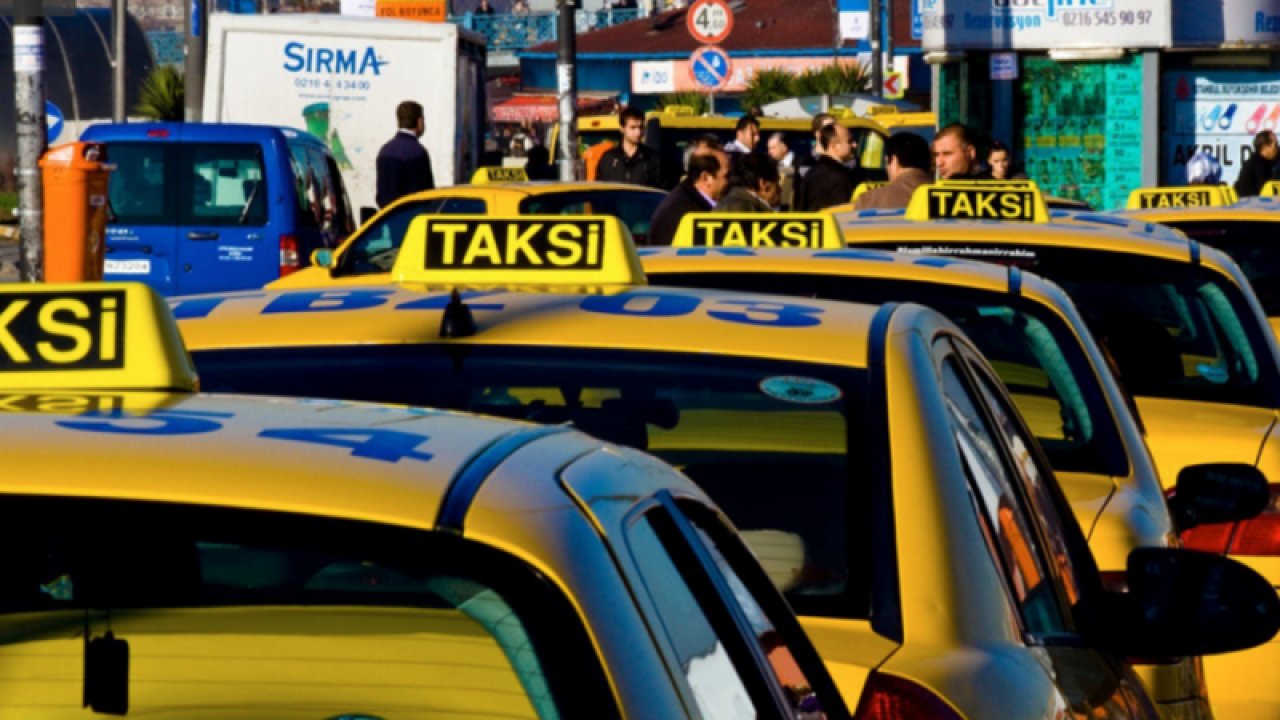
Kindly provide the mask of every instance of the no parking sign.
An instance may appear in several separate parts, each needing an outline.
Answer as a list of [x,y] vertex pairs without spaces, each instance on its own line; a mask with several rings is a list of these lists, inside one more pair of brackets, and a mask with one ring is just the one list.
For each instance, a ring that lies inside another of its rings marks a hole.
[[697,48],[690,56],[690,72],[695,83],[701,88],[712,91],[722,88],[728,81],[731,69],[731,62],[726,51],[716,46],[708,45]]

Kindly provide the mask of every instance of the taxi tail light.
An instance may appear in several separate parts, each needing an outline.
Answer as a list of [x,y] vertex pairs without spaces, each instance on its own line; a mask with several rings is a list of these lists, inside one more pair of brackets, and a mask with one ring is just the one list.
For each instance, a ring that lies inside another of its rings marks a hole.
[[281,277],[287,275],[300,269],[300,263],[297,238],[293,235],[289,234],[282,234],[279,240],[279,251],[280,257],[279,266],[279,273]]
[[873,671],[869,676],[853,720],[963,720],[959,714],[933,692],[916,683],[902,678]]
[[1183,547],[1221,554],[1244,556],[1280,556],[1280,484],[1271,484],[1271,501],[1263,512],[1253,518],[1240,521],[1199,526],[1183,532],[1181,536]]
[[1263,511],[1256,517],[1239,522],[1229,553],[1233,555],[1272,556],[1280,556],[1280,485],[1271,484],[1271,501]]

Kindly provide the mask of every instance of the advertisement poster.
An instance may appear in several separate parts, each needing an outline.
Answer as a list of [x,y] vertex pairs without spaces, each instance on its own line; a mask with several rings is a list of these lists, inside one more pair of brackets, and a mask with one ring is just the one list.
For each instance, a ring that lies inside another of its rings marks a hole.
[[1142,159],[1142,57],[1133,56],[1121,62],[1060,63],[1044,58],[1024,58],[1022,90],[1027,118],[1023,127],[1024,171],[1050,195],[1084,201],[1099,209],[1123,207],[1131,190],[1141,185]]
[[923,34],[922,47],[927,50],[982,49],[1034,49],[1111,47],[1132,48],[1162,48],[1170,46],[1172,37],[1171,0],[919,0],[920,18]]
[[1196,71],[1192,72],[1172,72],[1165,75],[1162,95],[1165,104],[1163,116],[1161,178],[1162,184],[1178,185],[1186,183],[1186,161],[1199,149],[1204,149],[1218,159],[1222,167],[1222,182],[1234,183],[1244,162],[1252,152],[1253,137],[1262,130],[1280,131],[1280,72]]

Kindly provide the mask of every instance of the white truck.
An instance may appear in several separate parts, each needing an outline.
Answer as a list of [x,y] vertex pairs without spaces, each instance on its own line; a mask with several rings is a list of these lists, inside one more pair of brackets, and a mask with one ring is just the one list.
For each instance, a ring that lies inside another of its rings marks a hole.
[[486,116],[484,38],[450,24],[383,18],[365,18],[335,15],[243,15],[216,13],[210,19],[203,113],[203,121],[299,126],[327,142],[340,166],[352,203],[360,208],[375,206],[377,152],[396,133],[396,105],[413,99],[424,106],[426,130],[422,140],[430,155],[437,187],[466,181],[479,162]]

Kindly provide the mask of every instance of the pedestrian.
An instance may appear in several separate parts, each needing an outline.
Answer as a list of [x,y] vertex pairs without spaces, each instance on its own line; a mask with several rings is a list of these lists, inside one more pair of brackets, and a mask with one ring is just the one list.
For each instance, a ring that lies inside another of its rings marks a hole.
[[527,177],[531,180],[557,180],[559,176],[558,169],[550,162],[550,152],[546,146],[539,144],[533,146],[527,154],[525,167]]
[[976,148],[971,131],[961,123],[952,123],[940,129],[934,139],[933,149],[935,168],[939,180],[958,180],[991,179],[991,173],[980,168],[976,159]]
[[730,174],[729,188],[715,206],[714,212],[729,212],[762,213],[773,212],[780,200],[779,173],[776,161],[767,155],[751,154],[742,158]]
[[1277,168],[1276,162],[1278,147],[1275,132],[1265,129],[1256,134],[1253,140],[1253,152],[1243,165],[1234,187],[1239,197],[1255,196],[1260,193],[1264,184],[1273,178]]
[[489,0],[480,0],[480,3],[473,13],[483,15],[491,15],[495,14],[495,10],[490,4]]
[[528,15],[531,13],[531,9],[527,1],[528,0],[515,0],[511,10],[511,14],[516,15]]
[[713,209],[726,190],[729,167],[728,157],[722,149],[708,149],[697,153],[690,158],[686,177],[658,205],[651,220],[648,245],[671,246],[680,221],[687,212],[707,212]]
[[399,198],[411,193],[434,189],[435,186],[429,154],[419,141],[425,130],[425,124],[422,105],[415,101],[407,100],[397,106],[396,113],[398,128],[396,135],[381,147],[376,158],[376,201],[379,207],[385,207]]
[[1026,173],[1019,171],[1014,171],[1011,152],[1005,143],[996,140],[991,143],[988,153],[987,164],[991,179],[998,180],[1012,180],[1027,179]]
[[931,162],[929,145],[922,137],[913,133],[905,132],[889,137],[884,146],[885,163],[889,181],[887,185],[864,193],[855,201],[855,209],[887,209],[906,208],[917,188],[931,182]]
[[596,180],[618,182],[661,188],[659,161],[657,152],[642,143],[644,131],[644,113],[633,107],[626,107],[619,113],[619,122],[621,133],[621,141],[619,145],[605,152],[600,158],[596,171]]
[[795,156],[786,143],[784,135],[780,132],[775,132],[770,135],[766,144],[767,154],[777,163],[780,179],[780,193],[779,208],[783,210],[789,210],[795,205]]
[[737,163],[743,156],[750,154],[754,151],[759,140],[760,130],[760,124],[758,119],[751,115],[744,115],[737,120],[735,127],[735,139],[724,146],[725,151],[730,155],[731,162]]
[[1216,185],[1220,183],[1221,171],[1221,164],[1212,154],[1202,148],[1195,153],[1187,162],[1186,169],[1187,185]]
[[825,112],[820,112],[811,119],[811,128],[814,134],[814,140],[810,155],[798,159],[792,163],[795,169],[794,180],[794,186],[795,210],[801,211],[809,209],[804,205],[807,195],[805,184],[808,173],[816,166],[817,160],[822,156],[822,151],[818,136],[822,129],[836,123],[834,116]]
[[862,179],[860,173],[849,167],[854,152],[847,127],[837,123],[822,127],[819,133],[819,146],[822,153],[804,180],[804,210],[812,212],[851,202],[852,192]]

